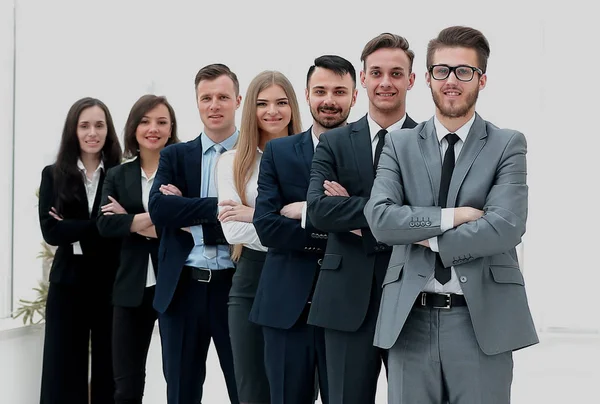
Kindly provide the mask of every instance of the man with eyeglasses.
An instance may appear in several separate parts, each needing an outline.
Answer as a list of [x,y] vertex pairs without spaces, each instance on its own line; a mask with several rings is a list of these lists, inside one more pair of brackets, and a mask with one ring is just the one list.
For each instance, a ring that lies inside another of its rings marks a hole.
[[522,133],[497,127],[481,118],[475,111],[479,91],[484,89],[487,81],[486,68],[490,50],[488,42],[481,32],[467,27],[448,27],[428,44],[426,81],[430,87],[436,109],[434,117],[410,130],[391,132],[386,140],[370,199],[365,206],[365,216],[376,239],[394,247],[383,285],[383,292],[375,336],[375,345],[388,350],[388,404],[441,403],[464,404],[509,404],[513,368],[512,351],[536,344],[538,339],[530,312],[515,249],[525,231],[528,190],[526,182],[526,140]]

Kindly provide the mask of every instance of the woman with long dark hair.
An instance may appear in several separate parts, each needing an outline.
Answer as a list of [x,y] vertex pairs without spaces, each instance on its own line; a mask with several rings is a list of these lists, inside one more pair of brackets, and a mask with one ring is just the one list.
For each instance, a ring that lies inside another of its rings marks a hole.
[[[118,243],[100,237],[96,224],[96,216],[100,203],[100,195],[105,171],[121,162],[121,150],[109,110],[102,101],[92,98],[83,98],[74,103],[67,114],[56,162],[43,170],[39,194],[39,218],[43,238],[49,244],[57,247],[50,274],[50,282],[46,306],[46,319],[40,404],[87,404],[90,396],[92,404],[113,403],[114,384],[112,372],[111,351],[112,308],[110,296],[118,261]],[[91,356],[91,383],[87,372]]]
[[134,159],[108,171],[102,193],[102,205],[98,214],[98,227],[102,236],[119,238],[121,242],[120,262],[113,289],[113,362],[116,404],[142,404],[147,356],[157,315],[153,307],[157,270],[157,263],[160,231],[154,226],[148,213],[149,194],[159,162],[160,153],[166,146],[178,142],[176,118],[173,109],[165,97],[148,94],[138,99],[131,109],[124,128],[124,157]]

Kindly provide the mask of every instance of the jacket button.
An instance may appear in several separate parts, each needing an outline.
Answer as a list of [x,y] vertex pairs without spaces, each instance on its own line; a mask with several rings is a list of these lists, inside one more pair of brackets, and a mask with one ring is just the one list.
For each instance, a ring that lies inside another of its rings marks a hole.
[[426,221],[428,222],[425,222],[426,227],[427,226],[431,226],[431,222],[430,221]]
[[415,226],[414,222],[410,222],[409,225],[409,227],[414,227]]
[[465,276],[461,276],[459,279],[461,283],[466,283],[467,281],[467,277]]
[[317,262],[319,266],[321,266],[323,261],[320,257]]

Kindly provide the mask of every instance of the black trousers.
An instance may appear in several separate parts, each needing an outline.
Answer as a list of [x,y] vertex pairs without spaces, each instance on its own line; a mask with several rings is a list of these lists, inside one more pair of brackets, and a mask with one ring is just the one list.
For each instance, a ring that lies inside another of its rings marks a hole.
[[157,314],[152,305],[154,297],[154,287],[145,288],[142,304],[137,307],[125,307],[115,306],[113,314],[113,367],[115,386],[115,404],[142,404],[145,382],[147,357],[154,327],[157,318]]
[[264,340],[262,327],[249,321],[249,316],[257,289],[265,258],[267,253],[244,247],[233,277],[231,290],[229,296],[229,333],[233,352],[234,366],[239,399],[241,403],[269,403],[269,384],[265,368],[264,355]]
[[193,280],[184,268],[174,296],[167,310],[158,316],[162,347],[163,369],[167,385],[167,404],[195,404],[202,403],[203,385],[206,374],[206,361],[211,338],[214,343],[226,383],[231,404],[239,404],[233,366],[233,358],[229,336],[227,304],[233,270],[229,270],[227,279],[212,280],[208,283]]
[[376,258],[368,310],[364,322],[356,332],[348,332],[329,329],[325,329],[326,358],[330,398],[329,404],[375,404],[377,385],[382,363],[387,367],[388,351],[384,350],[373,345],[374,336],[381,297],[383,280],[389,259],[389,254],[379,254]]
[[295,325],[289,329],[280,329],[263,326],[265,345],[265,362],[270,388],[271,404],[313,404],[317,395],[316,389],[320,387],[322,404],[329,404],[329,395],[327,377],[324,332],[322,328],[306,324],[309,309],[308,305]]
[[[50,283],[46,306],[46,317],[40,404],[113,404],[114,386],[112,367],[111,341],[112,327],[112,306],[110,302],[110,288],[91,285],[86,286],[55,283]],[[89,380],[89,358],[91,358],[91,386]],[[92,401],[87,401],[89,395]]]

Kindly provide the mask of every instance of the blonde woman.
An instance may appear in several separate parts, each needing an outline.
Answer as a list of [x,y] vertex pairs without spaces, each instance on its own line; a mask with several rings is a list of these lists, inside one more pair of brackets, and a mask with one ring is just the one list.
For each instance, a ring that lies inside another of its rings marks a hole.
[[252,323],[248,319],[257,288],[267,249],[261,244],[252,222],[257,191],[257,180],[262,151],[269,140],[298,133],[302,130],[297,99],[291,83],[282,73],[275,71],[264,71],[255,77],[249,85],[244,104],[239,138],[234,149],[223,154],[217,164],[217,176],[219,208],[219,218],[227,241],[233,246],[232,258],[237,264],[229,297],[229,327],[234,360],[234,368],[240,403],[270,403],[269,387],[264,366],[264,342],[261,327]]

